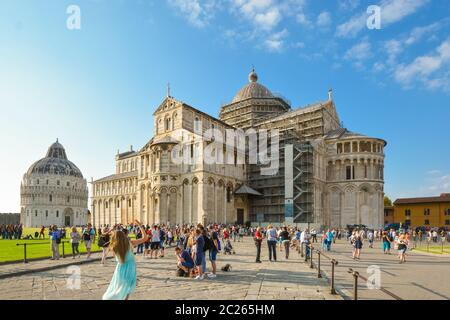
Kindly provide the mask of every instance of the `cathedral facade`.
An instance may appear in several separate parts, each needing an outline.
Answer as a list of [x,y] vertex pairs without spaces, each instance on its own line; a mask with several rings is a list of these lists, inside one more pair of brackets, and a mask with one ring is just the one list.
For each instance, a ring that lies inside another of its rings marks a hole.
[[[275,95],[258,81],[258,75],[253,71],[249,74],[249,82],[239,91],[231,102],[221,107],[218,119],[168,95],[154,113],[154,137],[138,151],[130,150],[116,155],[116,173],[93,182],[92,209],[93,223],[98,226],[127,223],[137,219],[147,224],[224,223],[305,223],[320,227],[344,227],[349,224],[361,224],[377,228],[383,225],[384,148],[387,143],[383,140],[355,133],[342,127],[330,90],[327,100],[295,109],[283,98]],[[267,161],[261,161],[259,154],[272,161],[269,166],[276,164],[273,171],[267,171]]]

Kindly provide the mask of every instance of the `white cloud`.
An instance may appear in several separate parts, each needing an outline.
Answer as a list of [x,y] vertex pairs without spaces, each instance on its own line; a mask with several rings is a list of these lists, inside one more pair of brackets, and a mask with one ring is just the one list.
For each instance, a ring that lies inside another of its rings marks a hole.
[[[381,24],[382,28],[397,22],[410,15],[415,13],[418,9],[428,3],[430,0],[382,0],[379,5],[381,8]],[[338,26],[336,33],[338,37],[353,37],[360,33],[366,27],[368,15],[364,7],[364,12],[351,18],[350,20]]]
[[417,57],[410,64],[401,64],[396,67],[394,73],[395,80],[397,81],[405,87],[411,87],[414,83],[418,81],[424,84],[427,88],[436,90],[437,89],[441,89],[447,91],[450,87],[450,82],[449,77],[450,71],[448,65],[450,62],[450,38],[449,38],[436,48],[434,53]]
[[395,40],[394,39],[388,41],[384,43],[384,48],[388,56],[388,58],[387,63],[391,65],[395,63],[396,63],[397,56],[403,51],[403,45],[401,41]]
[[311,27],[312,25],[312,23],[308,18],[303,12],[297,14],[296,19],[299,24],[305,27]]
[[441,172],[437,170],[432,170],[428,172],[429,177],[427,178],[428,182],[426,187],[422,188],[421,192],[427,194],[425,195],[435,196],[439,195],[442,193],[449,193],[450,191],[450,174],[441,174]]
[[216,10],[218,6],[218,0],[169,0],[167,2],[181,14],[185,16],[189,23],[195,26],[200,28],[205,27],[214,16]]
[[318,15],[316,25],[321,28],[326,28],[330,26],[331,24],[331,14],[325,10]]
[[339,9],[340,9],[344,11],[351,11],[357,8],[360,4],[360,0],[342,0],[340,1],[339,2]]
[[344,54],[344,59],[359,62],[359,63],[371,57],[372,55],[372,48],[370,43],[367,39],[363,39],[363,40],[346,51],[345,56]]
[[270,51],[281,52],[284,48],[285,43],[285,39],[288,35],[288,33],[287,29],[285,29],[277,33],[275,33],[269,36],[269,38],[264,41],[264,44],[266,48]]

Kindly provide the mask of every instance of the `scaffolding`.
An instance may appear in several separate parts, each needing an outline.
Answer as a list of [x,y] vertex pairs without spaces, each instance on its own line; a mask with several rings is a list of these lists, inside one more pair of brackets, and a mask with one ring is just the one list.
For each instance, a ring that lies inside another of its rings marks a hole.
[[278,172],[272,176],[261,175],[261,165],[250,165],[247,178],[251,187],[259,192],[264,196],[252,196],[250,200],[250,217],[252,222],[257,222],[257,215],[264,215],[264,222],[281,223],[285,221],[286,208],[285,187],[285,147],[292,144],[294,152],[293,157],[293,213],[294,223],[314,223],[314,180],[313,148],[309,141],[304,141],[300,135],[294,130],[289,130],[282,133],[280,137],[279,168]]

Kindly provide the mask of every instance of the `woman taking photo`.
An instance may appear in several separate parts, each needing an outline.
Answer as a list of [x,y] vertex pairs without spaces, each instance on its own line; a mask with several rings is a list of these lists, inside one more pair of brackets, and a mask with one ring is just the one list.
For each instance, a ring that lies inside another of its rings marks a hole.
[[126,233],[121,230],[115,230],[111,231],[111,235],[109,248],[112,252],[116,259],[117,265],[109,287],[103,296],[103,300],[128,300],[130,294],[133,293],[136,287],[136,265],[133,252],[133,248],[146,241],[148,236],[146,235],[142,225],[136,220],[135,222],[140,228],[144,238],[137,240],[131,240],[127,237]]

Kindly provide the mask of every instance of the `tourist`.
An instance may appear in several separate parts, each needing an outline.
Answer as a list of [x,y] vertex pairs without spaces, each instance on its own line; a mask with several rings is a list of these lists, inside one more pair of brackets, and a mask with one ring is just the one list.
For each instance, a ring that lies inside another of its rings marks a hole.
[[[143,254],[144,250],[144,245],[146,244],[142,243],[137,246],[137,250],[136,254]],[[138,240],[143,238],[143,235],[139,227],[139,230],[136,231],[136,239]]]
[[310,235],[311,233],[312,241],[313,242],[317,243],[317,231],[314,229],[312,229]]
[[391,244],[391,240],[389,236],[387,231],[383,231],[382,235],[383,251],[384,254],[390,254]]
[[160,258],[162,258],[164,257],[165,239],[166,235],[163,229],[164,228],[159,227],[158,228],[160,235]]
[[358,231],[354,231],[350,239],[351,244],[352,242],[353,249],[353,253],[352,258],[355,260],[360,260],[361,248],[362,250],[363,242],[362,233]]
[[45,238],[45,226],[42,226],[39,233],[39,240],[41,237],[41,235],[44,240]]
[[367,238],[368,236],[369,248],[373,248],[373,244],[375,235],[374,236],[374,231],[370,230],[368,233]]
[[197,274],[196,280],[203,280],[204,278],[203,270],[202,265],[204,253],[203,248],[204,250],[204,245],[205,241],[201,231],[198,227],[195,231],[194,245],[193,250],[193,255],[195,263]]
[[[151,245],[152,233],[151,228],[148,226],[146,226],[145,231],[145,235],[147,235],[147,240],[144,244],[144,255],[143,253],[144,258],[148,258],[148,255],[150,252]],[[150,254],[150,258],[151,258],[151,254]]]
[[331,231],[328,229],[327,233],[325,234],[326,236],[326,247],[327,251],[329,251],[331,250],[331,246],[334,240],[335,236],[336,235],[332,232],[335,230]]
[[273,258],[273,259],[276,263],[276,252],[277,236],[277,232],[275,228],[271,225],[269,225],[267,230],[266,233],[268,247],[269,253],[269,261],[272,262],[272,256]]
[[404,232],[401,232],[397,240],[398,244],[397,245],[399,256],[399,263],[405,263],[406,261],[406,257],[407,245],[408,243],[407,238]]
[[263,237],[261,231],[261,227],[257,227],[254,236],[255,245],[257,250],[256,257],[256,263],[261,263],[261,248]]
[[86,248],[87,254],[86,260],[87,258],[88,260],[91,256],[91,248],[92,244],[95,240],[95,232],[93,228],[92,227],[91,223],[88,223],[87,227],[83,230],[82,238]]
[[100,233],[98,242],[98,246],[102,248],[102,257],[101,264],[104,265],[105,265],[106,259],[108,252],[109,245],[110,243],[110,239],[109,228],[106,227],[102,229],[104,230],[100,230]]
[[245,229],[244,227],[240,227],[239,230],[239,240],[238,240],[239,242],[243,241],[243,238],[245,233]]
[[70,234],[70,239],[72,250],[73,259],[75,259],[75,258],[77,254],[79,258],[81,256],[79,250],[79,243],[81,239],[81,236],[78,231],[76,227],[74,225]]
[[157,226],[155,224],[151,232],[152,238],[151,245],[150,250],[151,248],[150,257],[152,260],[153,256],[153,252],[155,255],[155,259],[159,258],[158,257],[158,253],[160,246],[161,241],[160,238],[160,232]]
[[209,259],[211,263],[212,271],[212,272],[207,275],[210,278],[216,278],[216,274],[217,268],[216,262],[217,258],[217,254],[220,249],[219,239],[219,235],[217,231],[215,230],[213,226],[210,226],[209,229],[210,233],[209,234],[210,238],[212,241],[212,245],[209,251]]
[[191,272],[189,271],[194,268],[194,262],[192,258],[187,250],[182,250],[178,245],[175,249],[175,251],[177,259],[177,267],[181,269],[185,272],[185,275],[190,276]]
[[130,240],[122,230],[113,230],[111,234],[110,243],[109,247],[116,259],[117,265],[113,276],[107,290],[103,296],[103,300],[128,300],[129,295],[133,293],[136,287],[136,283],[137,279],[135,257],[134,259],[133,248],[147,240],[147,236],[144,231],[141,223],[136,220],[136,225],[140,226],[141,231],[144,237],[138,240]]
[[59,260],[60,256],[59,251],[59,245],[61,241],[61,233],[58,229],[56,225],[53,225],[50,230],[49,233],[50,238],[51,242],[52,257],[51,260]]
[[284,226],[280,234],[280,238],[285,250],[285,258],[288,259],[289,257],[290,238],[290,235],[288,231],[287,232],[287,227]]

